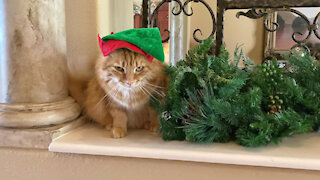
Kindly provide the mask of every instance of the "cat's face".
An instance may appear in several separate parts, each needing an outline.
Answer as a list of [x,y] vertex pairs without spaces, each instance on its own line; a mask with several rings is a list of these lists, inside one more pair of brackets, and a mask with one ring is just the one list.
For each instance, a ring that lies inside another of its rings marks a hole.
[[142,55],[131,51],[126,49],[118,49],[109,55],[103,58],[99,58],[96,64],[96,75],[100,84],[104,90],[108,92],[117,99],[126,98],[125,100],[132,97],[136,98],[145,94],[146,96],[151,94],[155,88],[155,80],[160,73],[162,73],[161,64],[155,60],[151,63]]
[[103,60],[102,64],[98,68],[98,75],[101,79],[105,80],[106,83],[111,82],[115,83],[122,88],[130,89],[134,89],[144,85],[152,75],[152,63],[148,62],[143,55],[136,53],[130,51],[125,49],[118,49]]

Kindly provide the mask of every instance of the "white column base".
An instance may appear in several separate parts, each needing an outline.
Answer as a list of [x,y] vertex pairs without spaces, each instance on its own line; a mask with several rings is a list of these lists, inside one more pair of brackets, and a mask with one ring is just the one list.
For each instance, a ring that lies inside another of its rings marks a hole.
[[0,127],[21,128],[35,128],[56,125],[68,122],[77,118],[80,114],[80,109],[79,105],[75,101],[75,100],[69,97],[64,100],[50,103],[36,104],[26,103],[28,104],[4,104],[0,103]]

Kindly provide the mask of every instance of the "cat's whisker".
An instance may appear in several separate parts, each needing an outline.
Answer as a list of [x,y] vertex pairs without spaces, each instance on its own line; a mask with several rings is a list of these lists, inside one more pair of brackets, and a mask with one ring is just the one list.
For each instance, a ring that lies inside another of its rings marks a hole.
[[97,111],[98,110],[98,106],[107,96],[108,98],[108,94],[105,94],[95,105],[93,108],[93,110]]
[[141,86],[141,88],[145,90],[151,98],[152,98],[157,101],[160,101],[150,93],[145,87]]
[[109,94],[107,97],[108,99],[107,103],[108,102],[106,105],[107,108],[112,102],[111,97]]
[[[111,97],[117,97],[120,92],[119,90],[114,87],[113,87],[110,92],[111,94],[107,97],[109,97],[109,100],[106,106],[107,106],[113,102]],[[115,89],[115,93],[113,92]]]
[[157,101],[160,102],[157,98],[152,95],[148,90],[141,86],[139,86],[139,87],[144,94],[146,94],[146,95],[151,97],[152,99]]
[[148,96],[148,95],[145,91],[145,90],[140,87],[142,86],[138,86],[138,87],[144,94]]
[[145,88],[150,88],[150,90],[153,89],[151,90],[160,96],[163,97],[165,97],[165,94],[161,91],[157,91],[159,90],[155,89],[152,87],[145,86]]
[[[102,102],[103,102],[103,99],[104,101],[106,97],[108,101],[108,104],[107,102],[106,107],[110,104],[111,100],[111,96],[114,96],[111,94],[110,96],[107,92],[98,102],[99,103],[95,103],[97,104],[92,108],[95,110],[97,110],[97,106]],[[110,92],[114,92],[112,91],[115,90],[115,88],[113,87]],[[116,94],[117,96],[118,91],[116,88]]]
[[164,87],[156,85],[146,82],[144,83],[150,86],[152,86],[158,88],[164,88]]

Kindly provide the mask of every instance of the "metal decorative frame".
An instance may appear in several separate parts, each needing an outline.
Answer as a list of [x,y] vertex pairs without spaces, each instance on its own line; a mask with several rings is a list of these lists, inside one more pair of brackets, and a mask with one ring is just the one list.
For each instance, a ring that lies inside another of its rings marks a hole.
[[[320,7],[320,1],[318,0],[261,0],[218,0],[217,29],[216,40],[217,42],[216,53],[219,53],[219,51],[223,42],[223,16],[225,11],[229,9],[251,9],[246,12],[238,12],[236,17],[244,16],[252,19],[256,19],[265,18],[264,25],[265,29],[268,33],[268,36],[273,36],[272,32],[278,31],[279,25],[275,20],[275,13],[279,11],[288,11],[292,13],[296,14],[301,17],[307,22],[308,26],[309,33],[305,39],[299,40],[295,36],[303,34],[300,32],[294,32],[292,35],[292,39],[296,44],[291,49],[298,47],[305,49],[309,54],[310,52],[309,48],[305,44],[310,37],[313,32],[320,41],[319,33],[319,29],[318,21],[320,15],[320,11],[317,15],[313,23],[309,21],[307,17],[302,13],[297,10],[291,8],[296,7]],[[265,52],[265,58],[278,55],[274,52],[273,43],[269,41],[266,47]],[[318,49],[317,51],[313,53],[318,53]]]
[[[274,42],[275,38],[273,34],[271,34],[275,32],[279,29],[279,25],[276,21],[277,12],[285,11],[293,13],[297,15],[303,19],[307,24],[308,34],[306,37],[301,40],[299,40],[295,37],[298,35],[304,35],[300,32],[294,32],[292,35],[292,39],[296,44],[289,49],[292,50],[298,47],[303,49],[309,54],[311,53],[309,48],[308,48],[306,44],[307,41],[311,36],[313,32],[320,41],[320,35],[318,31],[320,29],[318,24],[318,20],[320,20],[320,12],[317,14],[313,22],[310,22],[308,18],[302,13],[298,10],[287,7],[284,8],[266,9],[262,9],[258,10],[256,9],[252,9],[246,12],[247,13],[241,12],[237,13],[237,17],[241,16],[245,16],[249,18],[256,19],[258,19],[264,17],[265,19],[264,23],[265,29],[265,30],[269,32],[268,35],[270,38],[269,37],[265,51],[265,58],[268,58],[272,56],[276,56],[280,51],[276,51],[274,47]],[[314,49],[314,50],[311,55],[316,55],[320,53],[320,49]]]
[[[265,18],[264,24],[266,31],[271,33],[277,31],[279,27],[278,23],[274,19],[274,14],[279,11],[287,11],[296,14],[304,19],[308,25],[308,34],[306,38],[299,40],[295,37],[303,34],[300,32],[294,32],[292,35],[292,39],[297,43],[292,48],[300,47],[304,49],[309,53],[309,48],[305,44],[310,37],[313,32],[320,41],[320,30],[318,22],[320,19],[320,11],[316,16],[315,20],[311,23],[308,19],[304,14],[292,8],[301,7],[320,7],[320,0],[251,0],[217,0],[217,20],[215,17],[214,13],[208,4],[203,0],[186,0],[184,4],[179,0],[163,0],[155,9],[148,23],[150,25],[147,27],[153,27],[156,13],[157,15],[159,8],[165,3],[169,3],[174,2],[179,6],[175,6],[172,10],[172,15],[178,15],[183,12],[186,16],[192,16],[193,12],[192,7],[189,13],[186,7],[191,2],[197,3],[201,3],[207,8],[210,13],[212,21],[213,26],[211,34],[212,35],[216,34],[216,46],[215,53],[218,54],[223,43],[223,39],[224,17],[225,11],[232,9],[250,9],[246,12],[238,12],[236,17],[244,16],[253,19]],[[201,29],[196,29],[193,33],[193,37],[195,41],[200,42],[201,40],[197,36],[198,31],[201,35],[202,33]],[[271,56],[275,55],[275,54],[271,46],[266,46],[266,56]],[[162,41],[167,42],[170,37],[170,32],[167,28],[161,33],[166,33],[168,34],[167,38]],[[313,53],[320,53],[317,51]]]
[[[268,33],[267,34],[269,38],[265,49],[265,58],[271,57],[272,56],[276,56],[280,53],[284,53],[288,51],[278,50],[275,47],[275,39],[276,41],[275,32],[278,30],[279,26],[276,22],[278,12],[285,11],[293,13],[297,15],[302,18],[305,22],[307,26],[307,36],[300,40],[299,41],[296,37],[304,34],[300,32],[295,32],[291,35],[292,39],[296,44],[290,48],[292,50],[296,48],[300,48],[307,52],[308,53],[320,59],[320,48],[311,48],[311,49],[306,45],[308,40],[310,39],[312,34],[314,34],[316,38],[320,40],[320,28],[318,22],[320,22],[320,11],[316,14],[315,18],[312,23],[304,14],[299,11],[295,9],[289,8],[282,8],[280,9],[274,9],[270,11],[266,17],[265,22],[265,26],[267,22],[269,26],[266,29]],[[274,26],[273,30],[272,26]]]
[[[193,2],[196,3],[200,3],[204,5],[210,13],[212,21],[212,31],[210,35],[210,36],[215,34],[216,30],[216,22],[214,13],[210,6],[203,0],[187,0],[183,3],[182,4],[181,0],[165,0],[161,1],[152,13],[151,18],[150,18],[148,27],[153,27],[154,25],[155,20],[156,16],[158,13],[159,8],[166,3],[171,3],[175,2],[176,5],[173,7],[171,13],[176,16],[181,14],[182,12],[187,16],[192,16],[193,14],[193,10],[191,6],[190,8],[190,12],[188,12],[188,8],[189,3]],[[201,39],[198,38],[197,35],[199,32],[202,36],[202,32],[201,29],[198,28],[193,31],[193,37],[196,42],[201,42]],[[167,42],[170,38],[170,31],[167,29],[165,29],[164,32],[160,32],[163,34],[163,33],[167,33],[167,38],[163,39],[162,42]]]

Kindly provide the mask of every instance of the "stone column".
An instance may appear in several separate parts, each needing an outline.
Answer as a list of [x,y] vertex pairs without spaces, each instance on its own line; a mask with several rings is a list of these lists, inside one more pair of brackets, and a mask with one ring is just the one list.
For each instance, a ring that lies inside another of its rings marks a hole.
[[[170,65],[176,65],[176,63],[180,60],[184,59],[187,52],[189,48],[190,41],[189,40],[189,17],[184,14],[183,11],[178,15],[176,16],[171,13],[173,8],[175,7],[175,10],[180,9],[177,4],[173,1],[169,6],[169,23],[170,35],[169,46],[170,44],[169,59]],[[187,0],[181,0],[182,4]],[[185,8],[188,9],[188,7]]]
[[80,108],[71,97],[68,96],[67,84],[66,53],[65,14],[64,0],[0,0],[0,126],[5,127],[25,128],[30,127],[40,127],[60,124],[74,119],[78,117],[80,113]]

